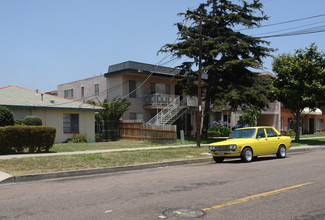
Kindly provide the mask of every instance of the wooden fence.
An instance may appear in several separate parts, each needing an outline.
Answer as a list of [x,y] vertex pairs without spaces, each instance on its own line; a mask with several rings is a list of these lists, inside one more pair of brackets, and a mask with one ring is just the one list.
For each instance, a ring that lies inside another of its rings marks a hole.
[[130,120],[128,121],[121,121],[120,124],[120,139],[134,140],[145,141],[149,141],[159,143],[172,143],[176,142],[177,136],[176,129],[176,125],[149,125],[142,122],[144,121]]

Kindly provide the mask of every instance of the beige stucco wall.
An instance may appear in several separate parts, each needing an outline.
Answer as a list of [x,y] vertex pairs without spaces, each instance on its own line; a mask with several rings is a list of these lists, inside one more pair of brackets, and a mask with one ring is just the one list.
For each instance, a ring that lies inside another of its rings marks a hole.
[[[102,101],[107,97],[107,88],[106,77],[103,76],[105,75],[99,75],[101,76],[97,76],[85,79],[75,81],[59,85],[58,86],[57,91],[58,89],[58,96],[60,97],[64,97],[64,90],[74,89],[73,90],[73,95],[72,99],[75,100],[83,102],[92,101],[98,102],[97,101],[98,98],[101,102]],[[95,96],[95,84],[99,84],[99,94]],[[82,87],[84,87],[84,97],[82,97],[81,90]]]
[[26,116],[31,115],[38,116],[42,119],[43,125],[52,126],[56,128],[56,138],[55,142],[58,143],[63,142],[69,138],[73,137],[73,133],[63,133],[63,114],[79,114],[79,134],[87,134],[88,140],[92,142],[95,141],[95,119],[93,111],[83,111],[61,110],[45,110],[23,109],[11,109],[16,119],[22,119]]

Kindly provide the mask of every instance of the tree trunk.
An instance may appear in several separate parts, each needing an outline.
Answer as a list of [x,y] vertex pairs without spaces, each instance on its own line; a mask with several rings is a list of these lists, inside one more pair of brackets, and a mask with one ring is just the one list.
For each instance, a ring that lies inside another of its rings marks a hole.
[[296,134],[295,137],[295,141],[299,141],[300,139],[300,132],[301,116],[300,112],[298,113],[296,113],[295,116],[296,124],[295,122],[296,127],[295,130]]

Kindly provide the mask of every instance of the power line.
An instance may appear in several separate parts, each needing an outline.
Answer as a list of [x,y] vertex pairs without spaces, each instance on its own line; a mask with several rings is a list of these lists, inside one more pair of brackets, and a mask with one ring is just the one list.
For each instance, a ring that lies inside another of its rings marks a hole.
[[309,34],[316,33],[325,32],[325,25],[321,25],[323,26],[314,27],[314,28],[305,29],[297,31],[284,33],[282,34],[272,35],[257,37],[258,38],[264,38],[262,39],[269,38],[280,37],[293,36]]
[[237,31],[249,30],[259,28],[274,26],[279,25],[291,23],[295,22],[300,21],[311,19],[319,17],[321,17],[325,16],[325,14],[322,14],[318,15],[307,17],[302,18],[298,19],[291,20],[287,21],[281,22],[265,25],[259,26],[257,27],[247,28],[236,30]]

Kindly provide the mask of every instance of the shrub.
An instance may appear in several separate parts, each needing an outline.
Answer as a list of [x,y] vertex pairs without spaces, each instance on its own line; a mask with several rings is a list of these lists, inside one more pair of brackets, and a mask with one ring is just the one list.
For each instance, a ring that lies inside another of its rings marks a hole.
[[0,107],[0,127],[5,126],[10,126],[14,125],[14,118],[13,114],[8,108],[1,106]]
[[295,136],[296,134],[296,132],[292,130],[289,130],[281,132],[282,135],[287,136]]
[[26,123],[24,124],[31,126],[41,126],[42,124],[42,119],[40,117],[36,116],[26,116],[24,119]]
[[86,134],[81,135],[79,134],[74,134],[74,137],[71,139],[67,140],[67,143],[88,143],[88,139]]
[[15,125],[26,125],[26,120],[24,119],[15,119]]
[[3,154],[18,152],[22,152],[27,149],[31,154],[37,150],[39,152],[43,150],[48,152],[53,145],[55,140],[56,132],[56,128],[48,126],[9,126],[7,127],[0,127],[0,153]]
[[231,129],[227,126],[217,122],[218,123],[214,123],[213,122],[212,127],[211,126],[208,130],[208,136],[211,137],[228,137],[230,135],[231,131]]

